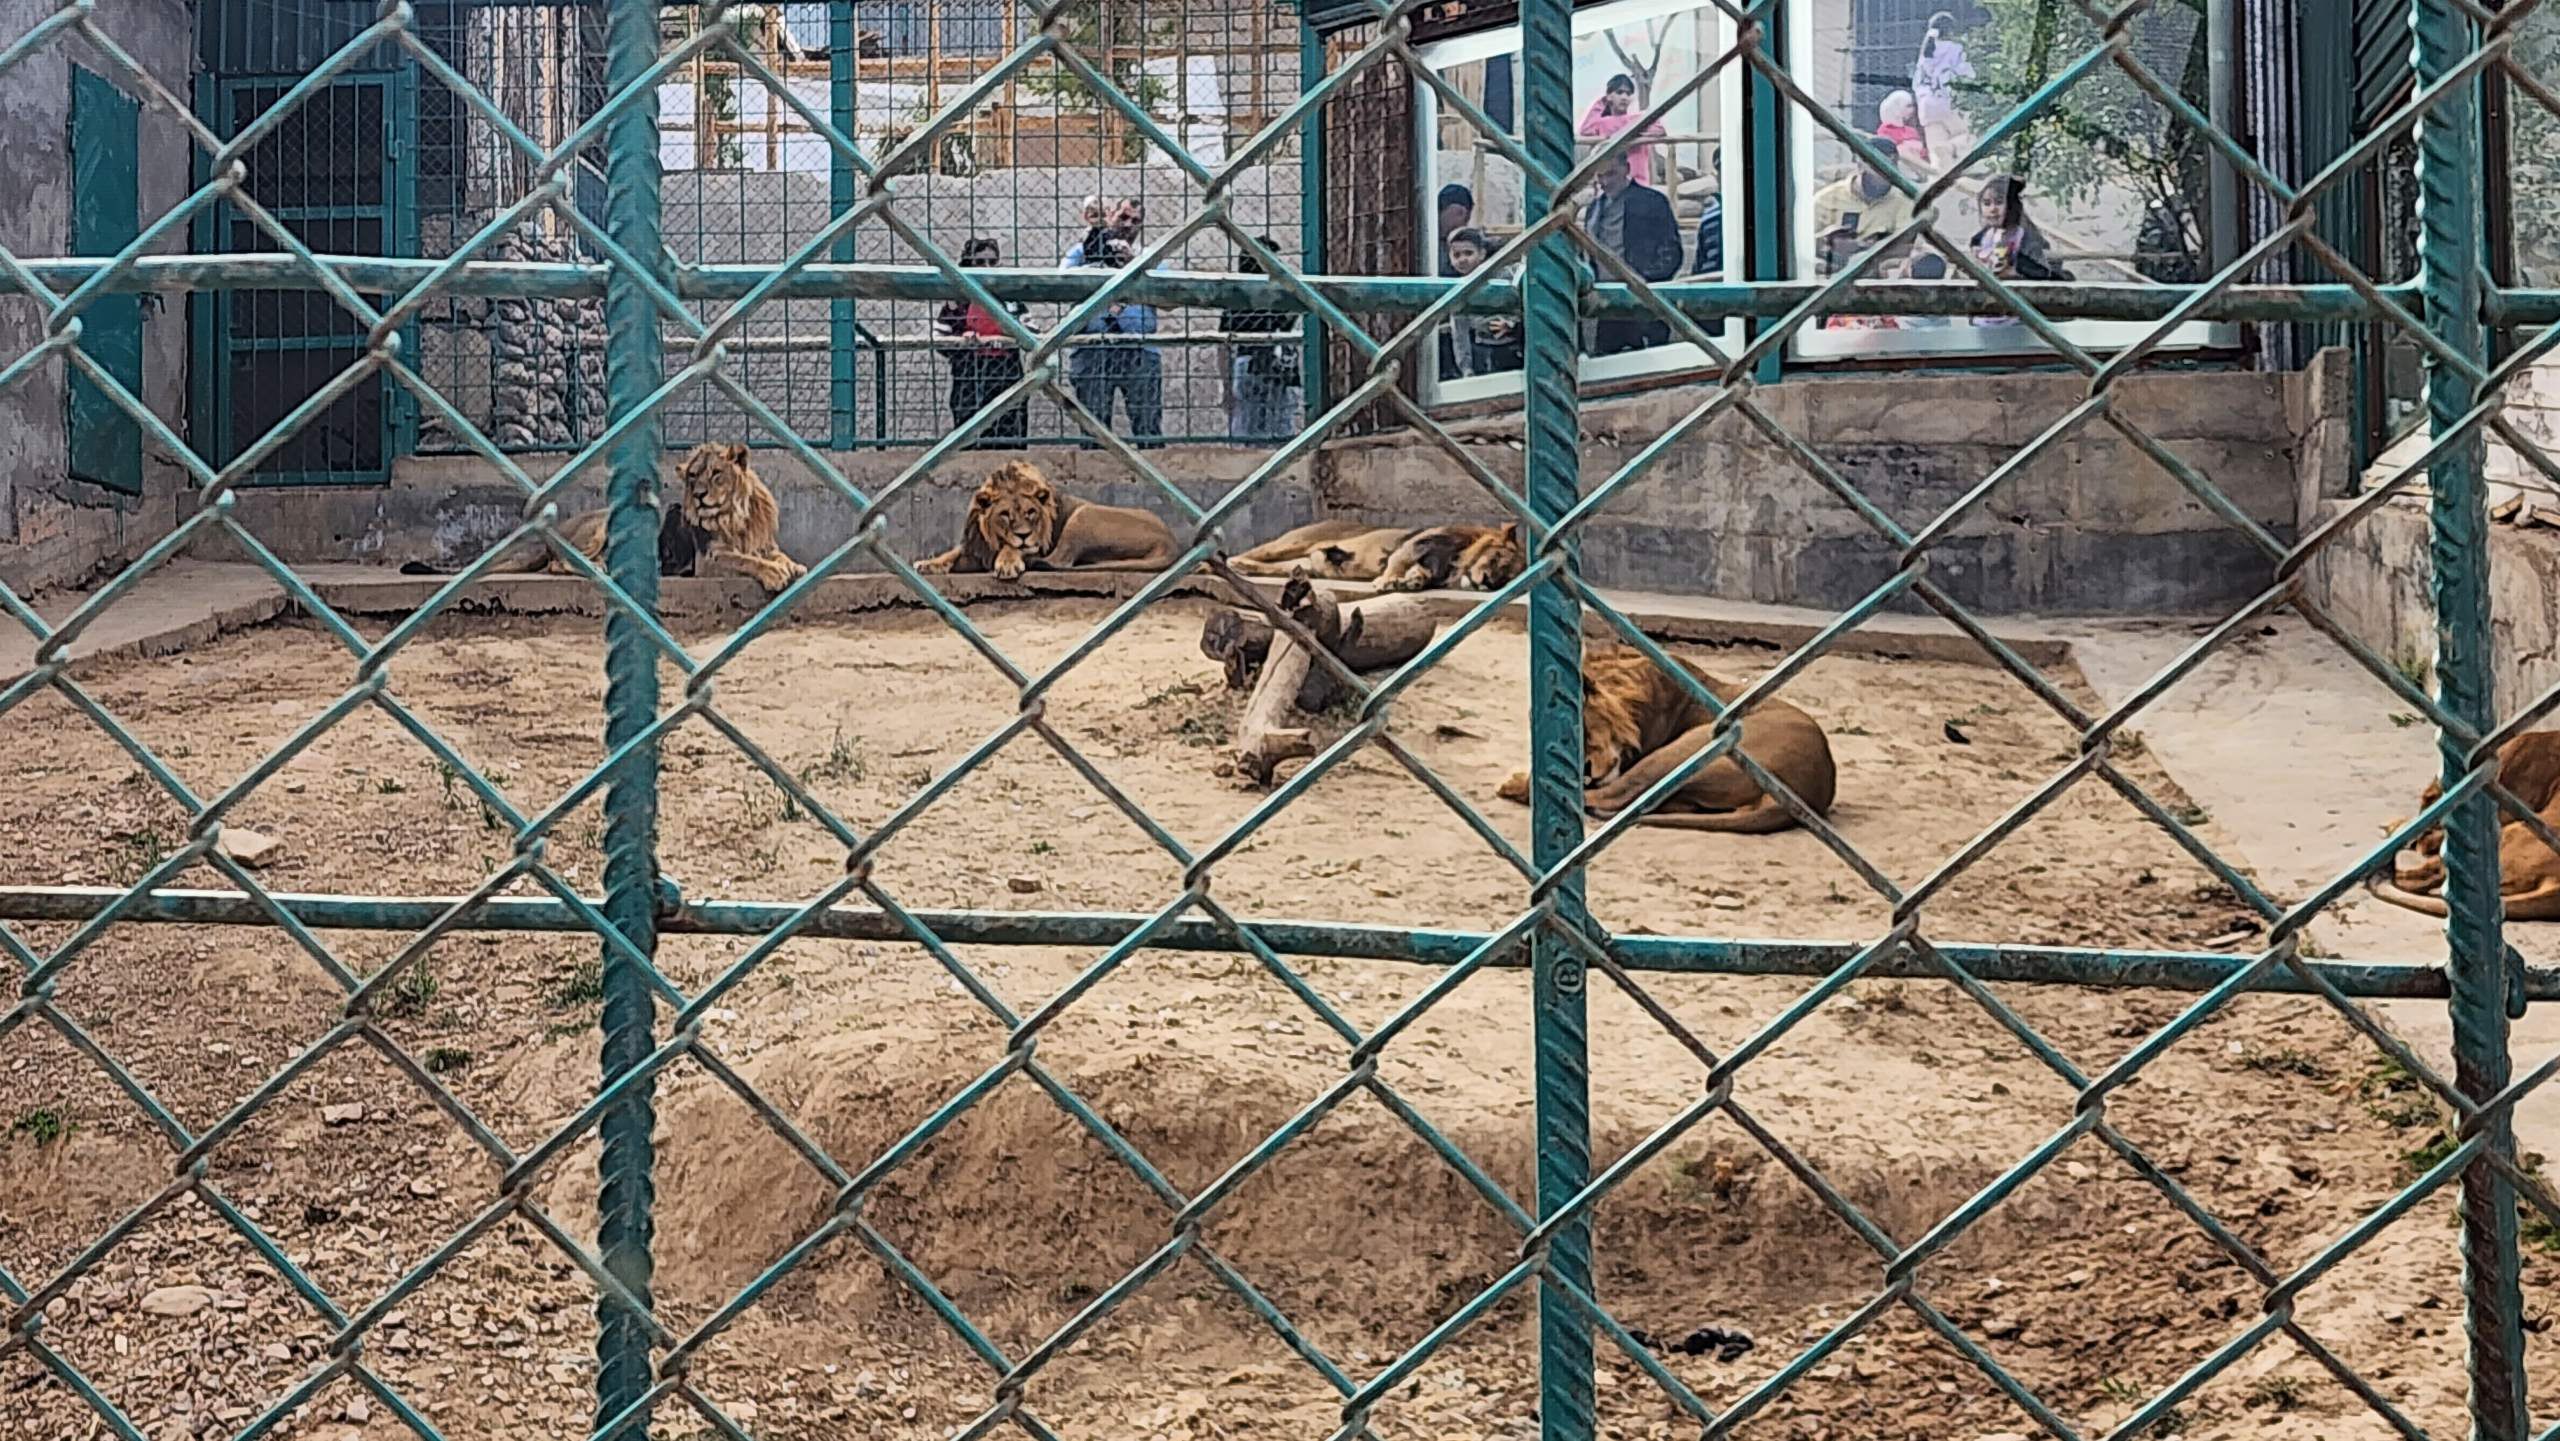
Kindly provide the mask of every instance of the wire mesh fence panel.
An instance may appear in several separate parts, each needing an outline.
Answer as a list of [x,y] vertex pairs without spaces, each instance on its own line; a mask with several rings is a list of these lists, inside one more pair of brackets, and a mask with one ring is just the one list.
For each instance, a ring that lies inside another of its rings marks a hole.
[[[1906,1426],[1960,1412],[1970,1434],[2173,1434],[2207,1398],[2246,1387],[2234,1425],[2295,1409],[2318,1380],[2343,1433],[2534,1436],[2519,1216],[2560,1225],[2512,1115],[2556,1062],[2510,1057],[2508,1021],[2560,989],[2501,940],[2501,848],[2560,844],[2500,749],[2560,701],[2492,695],[2484,447],[2539,454],[2504,393],[2560,339],[2560,295],[2488,284],[2481,89],[2540,104],[2545,80],[2514,62],[2527,8],[2413,0],[2415,89],[2348,155],[2299,184],[2258,162],[2162,58],[2193,55],[2188,11],[2042,6],[2026,81],[1869,128],[1774,55],[1773,7],[1522,0],[1515,34],[1412,39],[1418,3],[1375,6],[1376,24],[1304,90],[1279,78],[1299,48],[1273,13],[1150,4],[386,6],[208,112],[87,2],[0,34],[0,87],[74,51],[181,125],[202,182],[110,255],[0,251],[25,344],[0,359],[0,392],[77,370],[183,472],[193,501],[100,588],[49,610],[0,587],[30,642],[0,701],[28,762],[15,827],[69,834],[0,886],[1,1037],[128,1140],[97,1170],[5,1181],[14,1200],[96,1183],[103,1223],[53,1225],[0,1259],[0,1358],[28,1434],[978,1435],[1217,1431],[1224,1410],[1312,1435],[1737,1433],[1866,1406]],[[2380,846],[2279,895],[2220,850],[2129,727],[2173,687],[2289,608],[2432,734],[2441,780]],[[2095,434],[2166,476],[2245,541],[2265,587],[2112,707],[2004,638],[1950,593],[1966,525],[2011,484]],[[2428,441],[2365,497],[2298,538],[2261,523],[2153,428],[2126,378],[2193,325],[2370,320],[2400,327],[2427,356]],[[1772,457],[1768,486],[1826,498],[1873,532],[1875,563],[1839,612],[1745,679],[1718,678],[1586,577],[1684,436],[1747,432]],[[1764,359],[1828,317],[1947,319],[2086,378],[2005,460],[1943,507],[1870,494],[1791,426],[1753,379]],[[522,497],[521,519],[387,620],[333,602],[243,519],[237,489],[278,468],[352,467],[380,394]],[[1456,582],[1398,657],[1364,669],[1350,641],[1411,619],[1255,584],[1242,522],[1355,418],[1382,406],[1488,524],[1394,538]],[[2152,138],[2278,200],[2282,221],[2165,280],[2139,263],[2198,237],[2137,203],[2111,278],[2067,278],[2032,208],[2073,190],[2037,145],[2090,145],[2046,122],[2093,82],[2153,116]],[[2339,1054],[2216,1069],[2241,1005],[2371,1062],[2360,1102],[2450,1117],[2396,1169],[2335,1153],[2353,1171],[2313,1205],[2205,1175],[2220,1139],[2200,1128],[2244,1085],[2335,1078]],[[1864,802],[1898,758],[1839,717],[1849,639],[1894,608],[1926,608],[1990,662],[1949,747],[2014,723],[1954,826]],[[1294,165],[1330,104],[1412,119],[1424,177],[1460,163],[1487,177],[1377,255],[1408,274],[1310,274]],[[86,348],[84,318],[107,295],[203,289],[240,339],[301,358],[212,445],[179,432]],[[215,653],[196,684],[76,665],[103,618],[198,542],[263,571],[302,626]],[[2453,1210],[2462,1352],[2396,1385],[2368,1349],[2333,1342],[2317,1316],[2325,1282],[2422,1209]],[[2423,476],[2437,649],[2426,676],[2355,640],[2301,582],[2324,547]],[[2140,842],[2244,921],[2236,947],[2031,942],[2021,918],[2048,861],[2096,870]],[[1717,145],[1762,85],[1843,161],[1797,241],[1800,279],[1736,281]],[[1183,708],[1201,690],[1170,675],[1189,623],[1261,626],[1263,679],[1311,723],[1238,716],[1240,788],[1131,739],[1131,717]],[[1037,470],[1000,470],[968,497],[958,545],[933,555],[891,541],[979,443],[1046,435],[1097,450],[1152,514],[1077,509]],[[2315,956],[2305,927],[2412,842],[2448,917],[2440,965]],[[1783,1191],[1753,1273],[1818,1276],[1837,1296],[1697,1317],[1706,1247],[1649,1251],[1647,1230]],[[2415,284],[2374,280],[2314,229],[2317,202],[2415,135]],[[474,586],[515,552],[544,551],[603,615],[601,676],[584,636],[469,627]],[[2141,1337],[2074,1333],[2095,1270],[2048,1276],[2042,1230],[2121,1271],[2125,1236],[2176,1257],[2182,1281]],[[758,608],[709,632],[669,618],[661,559],[671,510],[760,583]],[[1718,931],[1743,888],[1823,869],[1851,934],[1754,940]],[[963,608],[1075,545],[1134,577],[1084,610]],[[832,518],[829,547],[780,555],[738,458],[750,440],[806,470],[795,502]],[[1415,397],[1423,385],[1498,380],[1520,394],[1520,450],[1466,444]],[[1703,376],[1632,446],[1584,425],[1580,384]],[[2060,1368],[1990,1301],[2030,1281],[2052,1293],[2036,1325],[2116,1349],[2133,1374]],[[1922,979],[1937,997],[1911,1059],[1888,1070],[1856,990]],[[1895,1158],[2010,1102],[1930,1185],[1804,1128],[1808,1114]],[[825,631],[813,597],[855,568],[882,571],[912,614]],[[1249,474],[1204,493],[1156,448],[1186,433],[1254,443]],[[371,170],[329,136],[368,135],[404,103],[442,153]],[[2372,1004],[2450,1005],[2452,1067],[2396,1041]],[[216,926],[302,979],[221,1000]],[[1737,874],[1697,875],[1708,833],[1792,834]],[[304,826],[309,871],[338,889],[286,890],[292,863],[249,819]],[[1297,384],[1299,336],[1329,336],[1337,383],[1310,405]],[[441,203],[412,244],[378,213],[396,183]],[[2251,286],[2269,256],[2300,246],[2340,278]],[[203,979],[194,994],[115,990],[171,971],[164,935]],[[2107,1202],[2019,1214],[2108,1167]],[[31,1107],[27,1144],[61,1144],[77,1119]],[[810,1039],[821,1010],[866,1012],[872,1030]],[[840,462],[845,447],[902,443],[877,473]],[[1023,868],[1062,849],[1073,896]]]

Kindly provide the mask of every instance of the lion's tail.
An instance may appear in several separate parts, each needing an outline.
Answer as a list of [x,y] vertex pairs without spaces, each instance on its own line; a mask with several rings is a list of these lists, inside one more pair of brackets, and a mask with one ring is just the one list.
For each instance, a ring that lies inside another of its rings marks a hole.
[[1770,834],[1787,829],[1797,824],[1794,815],[1772,798],[1764,796],[1749,807],[1734,811],[1698,813],[1650,813],[1638,819],[1638,825],[1733,834]]
[[[534,542],[518,554],[504,558],[491,569],[494,574],[527,574],[541,572],[547,568],[553,555],[547,546]],[[401,564],[398,573],[405,576],[431,577],[458,575],[458,570],[421,561],[412,560]]]
[[[2560,920],[2560,882],[2546,881],[2534,889],[2502,897],[2503,918],[2512,921],[2539,921]],[[2366,877],[2365,888],[2376,898],[2428,916],[2443,918],[2449,916],[2449,906],[2442,896],[2408,892],[2382,872],[2378,871]]]
[[2419,913],[2441,918],[2449,915],[2449,908],[2440,896],[2410,892],[2400,887],[2386,870],[2377,869],[2365,878],[2365,890],[2377,899]]

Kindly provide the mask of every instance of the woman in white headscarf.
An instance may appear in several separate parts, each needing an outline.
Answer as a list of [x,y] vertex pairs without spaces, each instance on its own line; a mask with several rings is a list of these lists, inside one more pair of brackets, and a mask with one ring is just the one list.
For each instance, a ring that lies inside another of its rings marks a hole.
[[1917,101],[1918,115],[1930,155],[1940,166],[1952,165],[1968,153],[1974,144],[1970,126],[1955,105],[1955,84],[1976,78],[1961,42],[1950,37],[1955,17],[1944,10],[1932,15],[1914,67],[1912,90]]

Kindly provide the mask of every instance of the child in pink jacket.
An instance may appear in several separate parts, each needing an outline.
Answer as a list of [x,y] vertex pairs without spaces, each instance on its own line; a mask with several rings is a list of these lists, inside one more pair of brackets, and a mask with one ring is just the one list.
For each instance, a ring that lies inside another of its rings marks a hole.
[[[1578,133],[1585,137],[1613,137],[1633,124],[1640,114],[1636,106],[1636,85],[1630,76],[1620,73],[1609,80],[1602,94],[1581,120]],[[1628,151],[1630,177],[1635,184],[1651,186],[1652,147],[1639,144]],[[1658,121],[1641,133],[1647,136],[1658,136],[1666,133]]]

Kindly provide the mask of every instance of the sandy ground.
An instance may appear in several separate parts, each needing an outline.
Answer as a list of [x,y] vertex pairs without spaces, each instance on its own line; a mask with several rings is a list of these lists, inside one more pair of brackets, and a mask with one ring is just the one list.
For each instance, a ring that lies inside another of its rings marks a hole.
[[[1353,1094],[1208,1212],[1196,1247],[1042,1369],[1025,1403],[1062,1436],[1330,1436],[1339,1396],[1212,1272],[1229,1266],[1355,1381],[1374,1375],[1512,1266],[1519,1231],[1377,1094]],[[2256,1319],[2260,1287],[2126,1162],[2084,1138],[1921,1268],[1916,1290],[2084,1434],[2103,1431]],[[1940,983],[1853,984],[1769,1045],[1737,1077],[1735,1099],[1896,1242],[1911,1243],[2073,1119],[2073,1090],[1971,997]],[[2109,1121],[2277,1271],[2303,1264],[2406,1182],[2435,1118],[2342,1021],[2315,1001],[2245,998],[2157,1057],[2107,1103]],[[1882,1259],[1734,1121],[1715,1117],[1641,1168],[1597,1210],[1598,1292],[1711,1406],[1732,1406],[1883,1289]],[[1174,1210],[1029,1078],[1015,1075],[887,1175],[860,1215],[1017,1361],[1167,1242]],[[1277,979],[1239,958],[1146,950],[1092,984],[1040,1036],[1039,1063],[1183,1196],[1209,1186],[1344,1075],[1350,1044]],[[356,1041],[331,1052],[213,1148],[209,1181],[353,1313],[490,1205],[498,1170],[414,1082]],[[712,1049],[849,1171],[866,1166],[1002,1058],[1007,1028],[916,945],[792,941],[745,978],[709,1024]],[[185,1199],[148,1219],[52,1309],[43,1332],[158,1440],[237,1430],[321,1363],[332,1327],[211,1210]],[[718,684],[721,709],[856,826],[874,825],[1013,715],[1015,700],[988,663],[925,615],[792,627],[758,642]],[[2010,679],[1984,667],[1826,658],[1788,691],[1829,727],[1844,771],[1839,827],[1902,884],[1927,876],[2067,762],[2071,737]],[[948,1436],[987,1407],[995,1377],[859,1239],[825,1246],[702,1351],[692,1375],[759,1436]],[[270,930],[114,926],[61,979],[59,1004],[199,1134],[335,1024],[344,995],[310,957]],[[593,1287],[522,1218],[507,1218],[397,1304],[365,1343],[365,1360],[450,1436],[582,1436],[592,1383]],[[1526,883],[1385,755],[1348,762],[1216,869],[1215,895],[1239,914],[1488,929],[1526,904]],[[1181,867],[1035,737],[1019,737],[880,855],[876,880],[904,906],[1151,911],[1180,892]],[[385,1003],[382,1030],[520,1152],[579,1110],[595,1078],[593,942],[514,934],[448,938]],[[359,711],[244,800],[233,818],[282,842],[266,881],[300,892],[458,894],[505,861],[510,838],[388,717]],[[2070,791],[1930,901],[1923,930],[1937,939],[2199,947],[2240,930],[2238,904],[2111,791]],[[169,1182],[170,1145],[88,1060],[47,1028],[0,1037],[0,1266],[36,1285]],[[683,1333],[828,1219],[833,1188],[690,1059],[660,1086],[656,1296]],[[1196,650],[1198,604],[1147,615],[1057,685],[1046,714],[1073,747],[1190,848],[1205,848],[1261,801],[1214,773],[1239,704]],[[594,631],[463,620],[431,633],[393,665],[394,693],[529,809],[549,804],[599,760]],[[1636,833],[1594,864],[1592,909],[1621,930],[1864,940],[1886,928],[1888,908],[1814,838]],[[273,626],[102,675],[95,693],[204,795],[221,788],[346,691],[353,665],[321,632]],[[9,884],[128,882],[182,836],[180,815],[84,717],[50,696],[18,711],[0,793]],[[2442,1198],[2413,1210],[2305,1293],[2304,1327],[2438,1435],[2458,1429],[2463,1394],[2456,1239]],[[1525,975],[1501,970],[1465,981],[1385,1048],[1377,1078],[1522,1206],[1532,1196],[1532,1065]],[[1895,1308],[1756,1413],[1746,1437],[1989,1437],[2038,1427],[1908,1308]],[[699,721],[667,746],[664,853],[690,895],[798,900],[841,873],[841,852]],[[1396,734],[1524,848],[1526,814],[1491,797],[1523,757],[1525,656],[1516,630],[1475,637],[1396,707]],[[1379,1406],[1380,1437],[1534,1435],[1531,1310],[1499,1304]],[[1702,1093],[1705,1066],[1636,1002],[1604,987],[1592,999],[1594,1154],[1605,1165]],[[2200,1392],[2172,1418],[2190,1436],[2388,1435],[2387,1427],[2282,1337]],[[1998,995],[2063,1063],[2096,1075],[2189,1004],[2173,994],[2005,986]],[[1786,1011],[1811,981],[1653,976],[1645,993],[1704,1046],[1729,1051]],[[1352,1027],[1373,1028],[1417,997],[1436,972],[1320,959],[1298,973]],[[1085,951],[961,948],[956,957],[1018,1014],[1032,1014],[1098,959]],[[0,1359],[0,1435],[88,1436],[82,1405],[20,1353]],[[1053,602],[972,611],[1026,670],[1060,658],[1108,607]],[[1631,1361],[1603,1355],[1604,1435],[1695,1434]],[[385,1404],[340,1379],[284,1435],[405,1435]],[[530,1198],[582,1236],[592,1228],[591,1140],[545,1170]],[[600,815],[592,801],[559,826],[550,859],[575,885],[598,888]],[[662,962],[690,990],[725,972],[753,940],[671,937]],[[328,936],[358,975],[396,954],[401,937]],[[1766,649],[1686,651],[1736,679],[1775,661]],[[2134,777],[2172,810],[2193,804],[2141,757]],[[2534,1251],[2529,1300],[2546,1313],[2559,1271]],[[2560,1371],[2535,1339],[2536,1389]],[[21,927],[40,950],[69,928]]]

